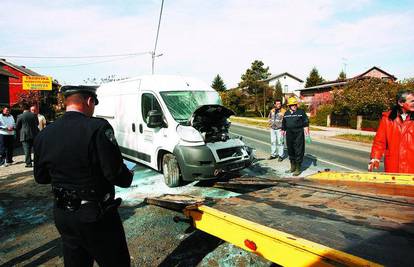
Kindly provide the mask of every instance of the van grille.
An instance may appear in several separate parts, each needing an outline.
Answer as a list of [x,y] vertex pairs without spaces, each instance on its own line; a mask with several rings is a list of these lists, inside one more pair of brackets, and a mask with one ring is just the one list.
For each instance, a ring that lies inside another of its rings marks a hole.
[[240,147],[231,147],[233,148],[229,148],[221,149],[217,150],[217,154],[220,159],[223,159],[233,157],[239,157],[243,156],[242,148]]

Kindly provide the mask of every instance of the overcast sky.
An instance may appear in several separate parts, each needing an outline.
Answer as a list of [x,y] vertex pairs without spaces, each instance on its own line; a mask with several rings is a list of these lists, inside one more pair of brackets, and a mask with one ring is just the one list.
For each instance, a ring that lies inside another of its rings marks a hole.
[[[414,77],[414,1],[336,0],[271,1],[261,0],[251,1],[241,0],[165,0],[157,52],[164,54],[155,60],[155,73],[160,74],[174,74],[197,77],[210,84],[216,74],[220,74],[228,87],[233,87],[240,81],[240,77],[255,59],[262,60],[272,74],[287,72],[305,80],[314,65],[326,80],[335,80],[343,67],[350,78],[376,65],[400,79]],[[113,74],[119,77],[129,77],[151,73],[151,56],[148,52],[153,50],[158,22],[161,0],[111,0],[105,1],[35,0],[31,1],[1,0],[0,33],[0,56],[13,63],[26,66],[39,73],[51,76],[63,84],[82,84],[86,78],[103,78]],[[104,62],[115,58],[47,59],[14,58],[10,56],[96,56],[129,53],[145,53],[140,55],[120,58],[116,61]],[[98,61],[102,63],[89,64]]]

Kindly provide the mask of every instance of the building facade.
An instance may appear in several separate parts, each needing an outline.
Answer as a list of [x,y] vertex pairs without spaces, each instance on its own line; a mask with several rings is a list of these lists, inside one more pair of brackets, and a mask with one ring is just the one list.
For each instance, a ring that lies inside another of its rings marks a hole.
[[304,81],[286,72],[283,73],[275,75],[273,75],[263,81],[268,83],[269,85],[270,86],[275,87],[278,81],[281,83],[282,91],[285,95],[293,95],[300,96],[300,95],[299,91],[295,91],[299,88],[303,88],[303,83]]
[[[23,89],[22,82],[23,76],[44,76],[29,69],[24,66],[19,66],[3,59],[0,59],[0,105],[7,106],[14,106],[19,100],[19,96],[23,93],[27,93],[27,91]],[[53,90],[57,90],[58,86],[58,82],[53,82],[52,85]]]

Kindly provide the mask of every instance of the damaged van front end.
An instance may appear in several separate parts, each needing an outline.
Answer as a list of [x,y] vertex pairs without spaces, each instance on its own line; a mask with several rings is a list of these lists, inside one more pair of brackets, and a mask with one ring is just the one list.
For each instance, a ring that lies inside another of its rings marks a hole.
[[229,134],[230,123],[227,119],[235,113],[224,106],[218,105],[204,105],[197,108],[193,113],[187,123],[178,125],[177,131],[183,142],[178,143],[175,147],[173,152],[177,159],[181,172],[183,180],[187,181],[202,180],[214,178],[221,174],[238,171],[243,169],[251,165],[253,158],[252,149],[246,146],[243,141],[238,138],[231,138]]

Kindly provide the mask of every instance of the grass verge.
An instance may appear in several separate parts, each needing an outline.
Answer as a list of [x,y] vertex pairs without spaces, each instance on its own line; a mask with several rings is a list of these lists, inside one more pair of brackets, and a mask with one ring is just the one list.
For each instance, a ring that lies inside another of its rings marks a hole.
[[[249,118],[235,117],[231,117],[230,120],[232,122],[240,123],[242,124],[254,126],[268,129],[269,127],[267,118],[259,118],[261,117],[253,118]],[[310,131],[324,131],[321,129],[310,126]]]
[[351,141],[357,142],[368,143],[369,144],[373,142],[374,136],[369,135],[353,134],[341,134],[343,135],[338,135],[334,137],[336,138]]
[[268,122],[267,118],[248,118],[232,117],[231,116],[230,121],[247,125],[256,126],[262,128],[268,128]]

